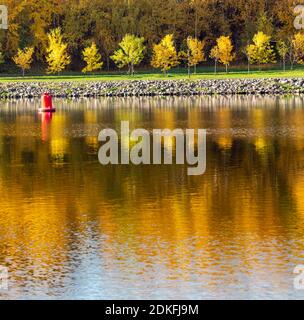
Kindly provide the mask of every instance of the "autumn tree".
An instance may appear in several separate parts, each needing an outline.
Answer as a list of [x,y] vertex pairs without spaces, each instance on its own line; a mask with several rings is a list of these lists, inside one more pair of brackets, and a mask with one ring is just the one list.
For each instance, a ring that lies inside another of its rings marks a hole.
[[216,75],[217,71],[217,66],[220,56],[219,50],[217,45],[215,46],[211,49],[210,56],[210,58],[214,60],[215,65],[214,66],[214,72]]
[[27,47],[22,50],[23,49],[18,49],[18,50],[17,54],[13,57],[13,60],[16,65],[22,69],[22,73],[24,77],[25,74],[25,70],[31,69],[30,68],[31,64],[33,60],[32,55],[33,57],[34,49],[33,47]]
[[23,19],[23,15],[26,5],[26,1],[6,0],[1,3],[6,5],[8,9],[8,30],[0,30],[0,41],[2,45],[3,53],[6,58],[11,58],[16,52],[20,43],[23,39],[20,31],[24,29],[24,24],[26,24],[26,19]]
[[[57,21],[58,17],[62,12],[64,1],[58,0],[47,1],[35,0],[27,0],[25,1],[16,1],[19,2],[24,3],[24,9],[22,13],[22,17],[26,17],[29,19],[28,24],[31,39],[31,44],[34,48],[36,60],[43,61],[46,52],[46,48],[48,44],[48,39],[47,32]],[[75,27],[77,25],[74,23]],[[21,19],[24,21],[24,18]],[[22,31],[22,34],[25,30]]]
[[130,34],[126,34],[122,40],[119,44],[119,49],[110,57],[120,69],[121,68],[127,65],[128,67],[128,73],[132,75],[134,74],[134,67],[140,63],[144,57],[144,52],[145,48],[144,43],[144,38],[140,37],[136,37],[135,35]]
[[48,41],[49,43],[47,49],[47,54],[46,59],[48,64],[47,73],[51,74],[54,73],[58,73],[62,71],[66,68],[66,66],[70,64],[71,60],[71,59],[67,51],[67,44],[63,41],[63,37],[61,33],[61,28],[57,28],[52,30],[48,33]]
[[252,45],[247,45],[245,49],[246,55],[248,62],[248,73],[250,70],[250,65],[255,64],[257,60],[256,61],[257,52],[257,48],[256,46],[251,44]]
[[270,14],[266,12],[265,8],[261,8],[257,18],[257,30],[261,31],[266,34],[271,35],[272,35],[273,31],[273,24],[272,17]]
[[273,23],[276,27],[276,37],[279,39],[291,38],[292,37],[295,30],[294,24],[295,12],[294,13],[295,7],[295,1],[293,0],[277,0],[273,2],[273,7],[271,8],[270,6],[270,11],[275,19]]
[[286,69],[286,59],[289,51],[289,47],[285,41],[281,40],[277,42],[277,51],[282,61],[283,67],[284,72]]
[[234,49],[232,43],[232,42],[229,36],[222,36],[217,39],[217,43],[216,48],[217,46],[218,61],[225,65],[226,71],[227,73],[228,71],[228,67],[233,60],[235,59],[235,55],[233,51]]
[[153,54],[151,64],[154,68],[160,68],[164,73],[165,74],[173,67],[177,66],[179,64],[179,60],[177,52],[174,43],[173,34],[168,34],[163,38],[159,44],[155,44],[153,47]]
[[101,56],[98,51],[96,44],[93,41],[91,45],[91,46],[86,47],[82,52],[83,56],[83,59],[86,63],[86,67],[82,69],[82,72],[85,73],[94,71],[99,69],[102,68],[103,64],[103,63],[101,60]]
[[[154,43],[158,43],[165,34],[174,34],[175,42],[179,44],[190,34],[197,39],[204,36],[208,39],[216,39],[219,34],[225,35],[233,31],[233,42],[241,48],[251,40],[256,32],[260,31],[269,36],[275,34],[277,40],[290,39],[288,57],[292,66],[295,61],[291,42],[294,32],[294,0],[238,0],[220,1],[208,0],[185,0],[181,1],[171,0],[134,0],[130,1],[122,0],[83,0],[79,1],[67,0],[38,1],[34,0],[4,0],[3,4],[8,6],[8,30],[0,30],[0,43],[2,43],[2,52],[6,59],[11,59],[17,51],[19,46],[26,47],[34,47],[35,62],[43,62],[49,42],[47,31],[53,28],[60,27],[66,43],[68,43],[69,53],[73,58],[74,66],[78,66],[82,56],[82,50],[88,43],[95,42],[108,68],[110,67],[110,58],[121,40],[126,33],[138,35],[145,38],[148,53],[152,52]],[[256,58],[256,49],[250,50]]]
[[99,31],[98,29],[96,38],[103,50],[105,59],[106,61],[106,67],[108,71],[110,68],[110,58],[111,54],[115,51],[116,45],[116,43],[114,33],[109,29],[111,28],[104,28],[101,30]]
[[189,37],[187,38],[188,56],[188,65],[189,67],[194,66],[194,73],[196,73],[196,66],[201,62],[206,60],[205,57],[203,50],[204,50],[205,42],[197,39],[195,38]]
[[[90,4],[94,1],[92,0],[91,1],[85,0],[80,1],[64,0],[67,1],[65,6],[64,4],[64,13],[61,24],[60,22],[65,41],[68,43],[69,54],[74,56],[78,61],[79,58],[83,58],[82,53],[83,49],[89,45],[94,42],[100,47],[99,39],[94,35],[95,24],[93,29],[94,20],[97,21],[97,19],[104,20],[100,17],[92,17],[92,9]],[[76,59],[73,59],[73,63],[75,61]],[[65,1],[60,1],[63,3]]]
[[300,33],[295,34],[292,40],[293,59],[293,61],[299,64],[304,64],[304,34],[299,32]]
[[252,64],[256,63],[260,66],[262,65],[260,64],[272,63],[276,62],[274,51],[271,45],[270,41],[271,37],[261,32],[261,31],[254,35],[253,40],[253,44],[249,44],[247,47],[247,53],[249,57],[249,59]]

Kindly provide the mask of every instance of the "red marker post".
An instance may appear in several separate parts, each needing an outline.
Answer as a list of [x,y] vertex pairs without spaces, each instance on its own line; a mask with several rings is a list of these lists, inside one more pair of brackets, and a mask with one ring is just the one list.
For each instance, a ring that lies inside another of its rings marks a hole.
[[52,100],[52,96],[50,94],[46,93],[43,93],[41,97],[41,108],[39,108],[39,112],[54,112],[57,110],[53,107]]

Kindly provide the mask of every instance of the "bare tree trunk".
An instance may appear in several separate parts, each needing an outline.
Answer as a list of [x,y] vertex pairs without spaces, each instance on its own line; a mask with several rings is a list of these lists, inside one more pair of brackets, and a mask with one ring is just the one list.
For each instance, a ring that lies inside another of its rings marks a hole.
[[214,73],[217,74],[217,60],[215,60],[215,64]]
[[291,43],[289,54],[290,65],[290,69],[293,70],[294,59],[293,56],[293,50],[292,45]]
[[190,59],[190,52],[188,48],[187,55],[187,61],[188,75],[189,79],[191,74]]
[[107,54],[106,58],[107,70],[108,72],[110,68],[110,66],[109,55]]
[[195,8],[195,38],[197,38],[198,23],[198,17],[197,8]]

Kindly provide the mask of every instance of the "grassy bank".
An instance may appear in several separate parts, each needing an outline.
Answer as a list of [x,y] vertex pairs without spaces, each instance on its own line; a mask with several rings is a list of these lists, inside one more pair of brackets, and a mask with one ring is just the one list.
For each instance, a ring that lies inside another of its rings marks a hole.
[[[180,69],[182,68],[173,70],[166,76],[154,70],[139,71],[133,76],[129,76],[122,72],[108,72],[92,75],[85,75],[78,73],[69,72],[58,75],[39,75],[39,74],[22,77],[18,75],[0,75],[0,83],[20,81],[32,82],[41,81],[103,81],[126,80],[160,80],[189,79],[186,69]],[[249,73],[245,69],[237,68],[233,68],[227,73],[221,71],[216,74],[214,74],[213,68],[198,68],[197,74],[191,74],[190,79],[194,80],[203,79],[231,79],[254,78],[279,78],[304,77],[304,67],[299,67],[293,70],[288,70],[284,71],[279,68],[262,70],[263,71],[254,70]]]

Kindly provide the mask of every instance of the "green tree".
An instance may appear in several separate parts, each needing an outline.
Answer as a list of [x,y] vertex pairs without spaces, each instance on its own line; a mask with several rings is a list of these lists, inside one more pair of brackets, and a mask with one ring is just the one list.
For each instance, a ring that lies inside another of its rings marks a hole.
[[128,73],[132,75],[134,74],[134,67],[140,63],[144,57],[144,52],[145,48],[144,43],[144,38],[129,34],[126,34],[122,40],[119,44],[119,49],[110,57],[120,69],[121,68],[127,65],[128,67]]
[[94,71],[99,69],[102,68],[103,64],[103,63],[101,60],[101,56],[98,51],[96,44],[93,42],[91,45],[91,46],[85,48],[82,53],[83,55],[83,59],[86,63],[87,64],[85,68],[82,69],[82,72],[85,73]]

